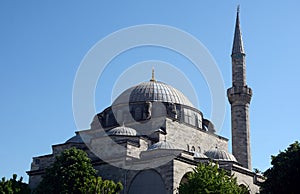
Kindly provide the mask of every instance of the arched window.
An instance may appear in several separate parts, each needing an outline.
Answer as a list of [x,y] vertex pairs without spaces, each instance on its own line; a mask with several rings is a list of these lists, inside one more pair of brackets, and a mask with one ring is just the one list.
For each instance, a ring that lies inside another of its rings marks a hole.
[[196,151],[194,146],[191,147],[191,152],[195,152]]
[[201,153],[201,148],[202,147],[198,146],[198,152]]

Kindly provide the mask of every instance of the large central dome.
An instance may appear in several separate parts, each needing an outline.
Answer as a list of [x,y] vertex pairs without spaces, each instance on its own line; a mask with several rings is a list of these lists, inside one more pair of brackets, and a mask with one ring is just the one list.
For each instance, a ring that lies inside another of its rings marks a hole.
[[128,103],[128,102],[132,103],[137,102],[144,102],[148,101],[153,102],[166,102],[180,104],[185,105],[190,107],[194,107],[193,105],[185,95],[181,92],[173,87],[162,82],[157,81],[154,79],[149,80],[151,81],[141,83],[126,90],[114,101],[113,105]]

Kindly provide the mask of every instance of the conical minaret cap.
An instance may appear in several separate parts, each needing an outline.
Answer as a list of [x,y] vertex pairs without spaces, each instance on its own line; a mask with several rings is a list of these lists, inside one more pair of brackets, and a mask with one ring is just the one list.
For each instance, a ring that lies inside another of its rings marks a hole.
[[240,53],[245,54],[244,49],[243,43],[241,30],[240,26],[239,15],[240,9],[238,5],[237,10],[236,22],[235,29],[234,38],[233,43],[232,54],[235,54]]

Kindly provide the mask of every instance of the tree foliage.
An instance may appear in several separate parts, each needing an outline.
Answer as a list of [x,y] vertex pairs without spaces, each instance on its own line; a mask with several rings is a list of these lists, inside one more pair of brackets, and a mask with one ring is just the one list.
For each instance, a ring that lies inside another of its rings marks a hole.
[[248,189],[245,187],[240,187],[237,183],[236,178],[230,175],[224,170],[218,168],[218,166],[211,163],[207,165],[200,163],[194,170],[192,173],[188,174],[188,178],[187,182],[180,185],[179,188],[179,194],[207,194],[211,193],[218,194],[244,194],[248,193]]
[[6,180],[4,176],[0,181],[0,194],[30,194],[31,191],[30,190],[27,183],[22,183],[23,179],[21,176],[19,180],[17,180],[17,175],[15,174],[14,173],[12,179]]
[[121,183],[120,182],[116,183],[110,180],[102,180],[102,178],[100,177],[93,177],[95,178],[86,181],[85,184],[85,185],[81,191],[82,193],[91,194],[113,194],[117,193],[122,190],[123,190],[123,187]]
[[266,179],[261,188],[261,193],[269,194],[270,193],[274,194],[279,193],[286,193],[293,194],[299,193],[300,169],[300,145],[298,141],[292,144],[283,152],[280,151],[277,156],[271,156],[272,160],[271,163],[272,167],[265,171],[264,175]]
[[[111,191],[106,193],[108,194],[113,193],[117,193],[121,188],[119,182],[118,186],[112,181],[102,181],[101,177],[96,177],[97,172],[93,167],[90,160],[85,152],[79,149],[72,148],[66,150],[60,155],[56,157],[56,160],[46,171],[41,182],[35,191],[36,193],[51,194],[55,193],[60,194],[68,194],[93,193],[98,194],[103,192],[101,191]],[[97,188],[101,188],[100,190]]]

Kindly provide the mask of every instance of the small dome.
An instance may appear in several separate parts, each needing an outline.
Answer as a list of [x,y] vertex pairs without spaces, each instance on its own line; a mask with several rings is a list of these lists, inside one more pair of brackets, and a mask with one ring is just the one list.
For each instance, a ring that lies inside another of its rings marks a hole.
[[194,107],[192,103],[189,100],[183,93],[169,85],[166,84],[153,79],[149,81],[141,83],[138,85],[130,88],[126,90],[120,95],[116,99],[113,104],[115,105],[120,104],[126,104],[136,102],[144,102],[148,101],[153,102],[166,102],[180,104],[185,105],[190,107]]
[[194,152],[194,158],[208,158],[205,154],[197,152]]
[[214,148],[210,150],[206,152],[205,151],[205,155],[209,158],[216,160],[223,161],[232,161],[237,162],[236,158],[231,154],[224,150],[221,150],[217,148]]
[[148,148],[148,150],[163,149],[175,149],[175,146],[172,144],[168,142],[164,141],[159,141],[161,142],[158,142],[152,145]]
[[136,130],[132,128],[123,126],[119,126],[119,127],[114,128],[109,131],[108,130],[108,135],[112,135],[127,136],[136,136],[137,134]]

